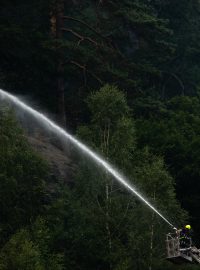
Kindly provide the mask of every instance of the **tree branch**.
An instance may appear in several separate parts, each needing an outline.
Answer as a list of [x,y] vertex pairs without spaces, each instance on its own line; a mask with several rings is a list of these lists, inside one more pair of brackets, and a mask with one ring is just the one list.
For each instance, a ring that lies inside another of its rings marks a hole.
[[106,216],[106,214],[100,204],[97,196],[96,195],[96,200],[99,208],[103,215]]
[[72,20],[78,22],[82,24],[88,28],[96,34],[102,38],[108,41],[109,40],[95,29],[83,21],[69,16],[63,16],[64,19]]
[[104,84],[102,80],[92,72],[87,69],[86,66],[82,65],[79,63],[75,61],[70,61],[71,64],[73,64],[83,70],[89,74],[94,78],[102,85]]
[[81,42],[85,40],[86,40],[92,43],[97,47],[98,46],[102,46],[96,42],[96,41],[89,37],[85,37],[81,35],[73,30],[68,28],[62,28],[62,32],[63,31],[69,32],[78,38],[79,38],[79,40],[78,44],[79,46]]
[[177,81],[180,86],[182,90],[182,94],[184,95],[185,91],[185,87],[183,82],[182,81],[176,74],[170,72],[164,71],[160,71],[163,73],[170,75],[170,76],[164,84],[162,88],[162,94],[163,96],[165,92],[166,84],[170,81],[170,77],[172,77]]
[[117,53],[123,58],[124,58],[123,54],[120,51],[116,44],[113,44],[112,40],[107,37],[104,36],[94,28],[92,27],[88,24],[83,21],[73,17],[69,16],[63,16],[64,19],[71,20],[78,22],[85,26],[92,31],[97,35],[106,41],[107,45],[109,46],[111,50],[116,52]]
[[116,227],[113,233],[112,232],[112,236],[119,230],[122,223],[127,215],[129,208],[131,199],[129,199],[129,202],[127,204],[126,209],[123,216],[121,220]]

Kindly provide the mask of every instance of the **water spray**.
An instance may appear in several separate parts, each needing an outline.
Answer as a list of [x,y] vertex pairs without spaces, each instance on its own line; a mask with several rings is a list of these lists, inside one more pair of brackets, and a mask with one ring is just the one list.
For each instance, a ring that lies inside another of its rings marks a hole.
[[48,118],[43,114],[37,111],[29,106],[13,95],[12,95],[1,89],[0,90],[0,99],[4,99],[9,101],[33,116],[39,121],[50,128],[65,139],[69,140],[74,146],[81,150],[89,157],[93,160],[104,169],[108,172],[120,183],[139,198],[142,201],[152,210],[165,221],[168,225],[174,229],[176,229],[173,224],[168,221],[157,209],[146,200],[144,198],[141,194],[137,192],[135,188],[131,186],[123,176],[111,165],[97,154],[92,151],[91,149],[75,138]]

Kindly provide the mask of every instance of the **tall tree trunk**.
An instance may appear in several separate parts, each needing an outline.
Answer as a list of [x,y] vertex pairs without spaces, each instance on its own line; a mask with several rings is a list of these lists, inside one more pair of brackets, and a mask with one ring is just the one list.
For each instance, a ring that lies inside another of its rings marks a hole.
[[107,219],[106,224],[106,228],[108,236],[109,249],[111,253],[112,244],[111,237],[111,235],[109,223],[109,205],[110,201],[109,188],[109,182],[108,184],[109,179],[106,179],[106,217]]
[[[106,183],[105,187],[106,203],[105,201],[106,206],[105,210],[106,218],[106,227],[108,243],[109,252],[111,255],[112,247],[112,243],[111,232],[110,228],[109,219],[110,215],[109,210],[111,202],[110,193],[112,187],[110,185],[109,180],[110,180],[108,175],[106,172],[106,180],[105,178]],[[110,125],[105,124],[104,131],[103,129],[102,147],[102,151],[107,158],[108,160],[109,151],[109,147],[110,129]],[[112,269],[112,263],[110,262],[109,268]]]
[[[66,122],[65,103],[65,94],[64,69],[64,65],[62,57],[62,52],[61,54],[59,47],[58,50],[58,61],[57,72],[58,76],[57,81],[57,105],[58,121],[61,126],[66,127]],[[61,40],[63,38],[62,31],[64,24],[63,26],[64,6],[64,0],[56,0],[56,38],[57,40]]]
[[152,221],[151,226],[151,230],[150,234],[151,232],[150,245],[150,259],[149,266],[149,270],[152,270],[152,266],[153,252],[153,244],[154,230],[154,226],[153,222],[154,218],[154,213],[152,213]]
[[[150,239],[150,259],[149,266],[149,270],[152,270],[152,266],[153,252],[153,246],[154,230],[154,218],[155,214],[156,213],[152,212],[151,224]],[[155,198],[156,196],[155,191],[154,191],[153,195],[153,199],[155,202]]]

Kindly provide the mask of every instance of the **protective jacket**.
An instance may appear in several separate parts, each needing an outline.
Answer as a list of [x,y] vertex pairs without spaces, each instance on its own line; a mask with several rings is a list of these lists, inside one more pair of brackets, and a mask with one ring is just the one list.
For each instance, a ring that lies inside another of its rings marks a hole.
[[189,230],[185,228],[183,228],[180,232],[180,248],[190,248],[192,244],[191,235],[190,230]]

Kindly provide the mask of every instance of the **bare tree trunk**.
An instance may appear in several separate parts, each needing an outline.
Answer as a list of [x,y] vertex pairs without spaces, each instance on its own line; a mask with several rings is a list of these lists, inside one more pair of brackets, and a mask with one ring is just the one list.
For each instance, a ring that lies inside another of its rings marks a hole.
[[[151,224],[151,230],[150,235],[151,233],[150,244],[150,259],[149,266],[149,270],[152,270],[152,266],[153,252],[153,246],[154,230],[154,212],[152,213]],[[155,202],[155,192],[154,190],[153,199]]]
[[58,66],[58,71],[57,88],[57,100],[58,110],[57,108],[58,114],[58,120],[59,124],[65,128],[66,126],[66,120],[65,103],[65,94],[64,79],[62,73],[63,75],[64,69],[62,63],[60,62]]
[[109,247],[110,252],[112,247],[111,234],[109,224],[109,200],[110,202],[109,194],[109,184],[107,179],[106,178],[107,183],[106,181],[106,216],[107,218],[106,227],[108,235]]
[[152,265],[153,251],[153,244],[154,230],[154,226],[153,221],[154,217],[154,213],[152,213],[152,219],[151,228],[151,232],[150,247],[150,257],[149,270],[152,270]]
[[[106,226],[107,236],[108,242],[109,252],[111,255],[112,245],[112,241],[110,228],[109,221],[110,214],[109,211],[109,207],[111,202],[110,193],[110,187],[111,189],[109,182],[108,174],[106,172],[106,177],[105,181],[106,181],[105,187],[106,203],[105,201],[106,207],[105,211],[106,219]],[[110,130],[110,126],[105,124],[105,125],[102,136],[102,151],[106,156],[108,159],[109,151],[109,144]],[[112,265],[110,262],[109,268],[112,269]]]
[[[58,76],[57,81],[57,105],[58,121],[61,126],[66,127],[66,122],[65,103],[65,95],[64,70],[64,66],[62,56],[62,52],[61,54],[59,47],[58,50],[58,61],[57,72]],[[58,40],[62,39],[63,35],[62,34],[63,25],[64,7],[64,0],[56,0],[56,39]]]

